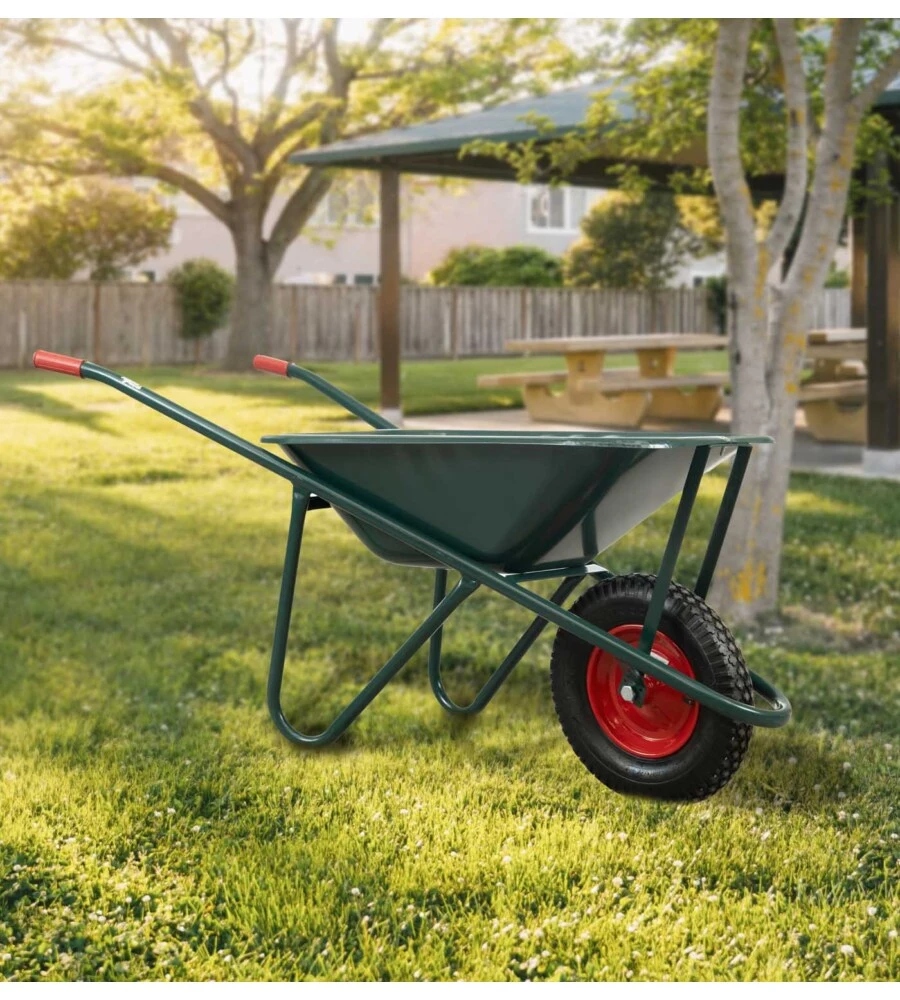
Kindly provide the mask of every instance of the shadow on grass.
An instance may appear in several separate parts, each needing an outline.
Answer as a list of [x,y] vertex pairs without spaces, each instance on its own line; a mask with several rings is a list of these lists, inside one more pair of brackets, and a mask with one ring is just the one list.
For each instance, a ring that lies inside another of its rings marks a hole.
[[15,383],[5,382],[0,387],[0,406],[11,406],[21,408],[40,416],[68,423],[78,424],[92,430],[107,434],[115,434],[105,423],[103,414],[68,404],[36,389],[24,389]]

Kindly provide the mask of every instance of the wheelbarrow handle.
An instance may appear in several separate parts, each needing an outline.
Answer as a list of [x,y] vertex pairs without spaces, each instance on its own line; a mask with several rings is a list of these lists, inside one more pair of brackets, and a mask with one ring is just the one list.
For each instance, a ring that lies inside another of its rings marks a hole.
[[295,465],[258,446],[126,377],[92,362],[38,349],[32,358],[35,367],[97,381],[117,390],[163,415],[296,484],[299,471]]
[[376,429],[396,429],[396,425],[368,407],[321,376],[291,362],[264,355],[255,355],[252,365],[258,370],[294,378],[304,382]]
[[82,369],[85,360],[44,350],[37,350],[33,355],[33,364],[35,368],[47,370],[83,378]]

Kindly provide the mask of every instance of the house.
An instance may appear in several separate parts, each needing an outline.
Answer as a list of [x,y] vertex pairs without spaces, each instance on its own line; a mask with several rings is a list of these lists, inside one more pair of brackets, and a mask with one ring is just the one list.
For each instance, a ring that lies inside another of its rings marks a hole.
[[[421,281],[454,248],[472,244],[500,247],[528,243],[560,256],[580,235],[579,223],[588,209],[607,192],[597,189],[563,186],[552,188],[491,181],[441,183],[431,178],[404,178],[404,207],[401,239],[402,273],[411,280]],[[349,182],[331,189],[302,235],[289,248],[276,278],[283,283],[370,284],[377,282],[379,232],[377,214],[376,175],[362,172],[352,175]],[[234,267],[233,245],[225,227],[194,201],[180,194],[175,202],[178,215],[169,252],[146,260],[139,271],[156,281],[186,259],[208,256],[229,269]],[[675,286],[699,284],[708,276],[725,273],[722,255],[687,262],[672,282]]]

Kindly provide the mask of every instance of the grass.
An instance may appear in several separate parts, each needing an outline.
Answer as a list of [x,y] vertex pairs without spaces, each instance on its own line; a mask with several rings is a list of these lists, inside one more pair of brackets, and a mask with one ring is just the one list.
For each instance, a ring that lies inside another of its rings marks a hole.
[[[8,979],[771,979],[894,980],[900,975],[898,840],[900,492],[895,484],[795,475],[788,506],[783,617],[742,640],[749,663],[791,693],[797,720],[783,731],[758,731],[738,777],[718,796],[697,805],[669,805],[615,796],[590,777],[567,747],[553,714],[547,683],[549,630],[481,717],[464,723],[444,716],[429,694],[421,653],[333,750],[301,753],[277,736],[264,711],[264,686],[289,501],[284,483],[95,383],[9,372],[0,377],[0,670],[0,975]],[[388,566],[367,555],[331,512],[314,512],[304,550],[285,704],[309,729],[328,720],[419,620],[430,600],[430,574]],[[341,417],[302,388],[274,379],[156,370],[135,377],[252,439],[283,428],[325,429]],[[480,592],[452,622],[445,640],[448,686],[461,699],[498,662],[527,620],[518,609]],[[441,400],[481,406],[469,376],[497,362],[408,365],[406,396],[419,413]],[[617,545],[604,560],[620,571],[654,568],[673,511],[669,506]],[[688,582],[696,571],[722,479],[712,475],[705,484],[678,575]],[[321,367],[370,401],[375,392],[372,368]]]

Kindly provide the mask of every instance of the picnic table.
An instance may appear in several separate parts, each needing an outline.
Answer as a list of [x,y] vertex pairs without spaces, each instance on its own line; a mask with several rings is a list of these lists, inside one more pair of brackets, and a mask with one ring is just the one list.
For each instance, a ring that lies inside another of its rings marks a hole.
[[819,441],[865,444],[867,436],[867,384],[866,371],[867,349],[867,332],[865,328],[815,329],[808,336],[807,361],[811,368],[811,376],[800,388],[799,401],[804,410],[808,429],[811,435]]
[[[532,420],[622,427],[638,427],[644,419],[681,420],[713,420],[721,405],[723,388],[728,379],[727,373],[675,374],[677,352],[687,350],[721,350],[727,347],[726,338],[713,334],[683,333],[655,333],[648,334],[509,340],[504,349],[518,353],[564,355],[567,369],[556,371],[481,375],[476,382],[482,388],[521,386],[525,405]],[[607,354],[635,353],[638,368],[605,368]]]

